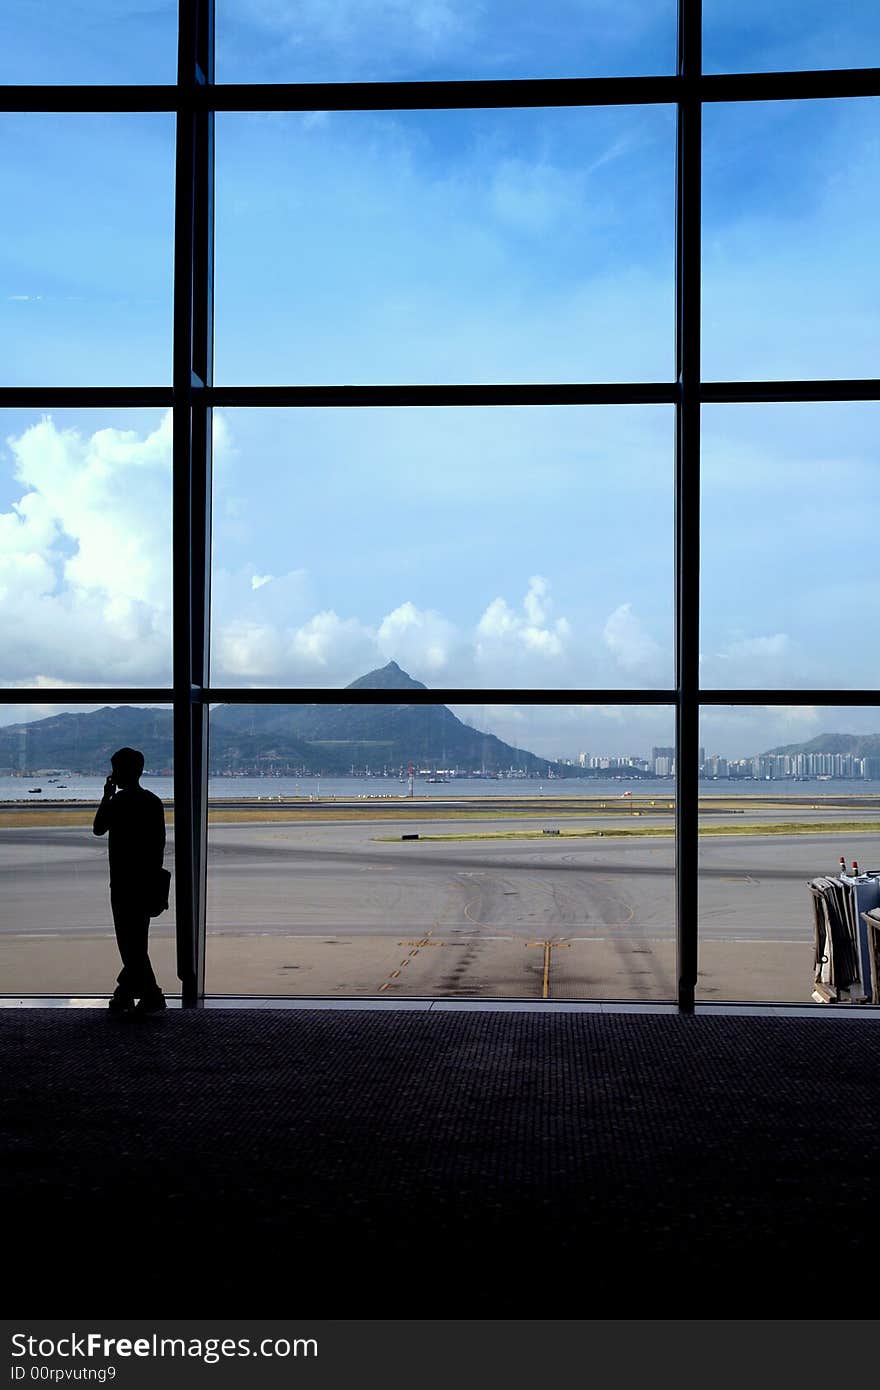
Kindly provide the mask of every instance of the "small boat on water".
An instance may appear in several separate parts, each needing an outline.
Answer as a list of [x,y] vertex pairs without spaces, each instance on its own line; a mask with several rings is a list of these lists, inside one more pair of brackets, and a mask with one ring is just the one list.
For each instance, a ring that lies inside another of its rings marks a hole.
[[28,789],[30,794],[43,792],[41,787],[35,787]]

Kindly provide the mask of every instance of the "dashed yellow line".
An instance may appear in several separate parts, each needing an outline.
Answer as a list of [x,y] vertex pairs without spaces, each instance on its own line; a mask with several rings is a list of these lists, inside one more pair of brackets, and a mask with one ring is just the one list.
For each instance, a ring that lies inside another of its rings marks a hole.
[[400,961],[399,965],[378,988],[378,992],[384,992],[390,987],[391,983],[399,978],[402,970],[419,952],[425,946],[444,944],[437,942],[433,942],[429,940],[437,924],[435,923],[420,940],[411,942],[405,940],[397,944],[402,945],[411,945],[415,947]]

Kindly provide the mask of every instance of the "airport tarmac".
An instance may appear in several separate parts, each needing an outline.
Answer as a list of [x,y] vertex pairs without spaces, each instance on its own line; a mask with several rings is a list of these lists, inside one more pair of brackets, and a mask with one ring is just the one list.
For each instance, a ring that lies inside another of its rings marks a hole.
[[[571,816],[481,814],[462,819],[372,816],[366,808],[341,822],[213,823],[209,835],[207,988],[211,993],[345,996],[668,1000],[675,998],[674,847],[670,836],[618,837],[620,814]],[[812,910],[806,880],[836,870],[841,853],[867,867],[880,845],[876,834],[739,834],[702,838],[700,856],[701,998],[809,1002],[812,983]],[[85,827],[35,824],[0,830],[0,886],[4,908],[0,930],[0,965],[5,993],[87,993],[109,991],[118,968],[107,894],[106,845]],[[175,992],[173,909],[152,923],[152,956],[167,991]],[[854,817],[837,809],[819,815],[836,822]],[[748,822],[763,825],[767,815],[748,809]],[[816,810],[801,806],[804,819],[817,820]],[[165,861],[173,870],[173,832]]]

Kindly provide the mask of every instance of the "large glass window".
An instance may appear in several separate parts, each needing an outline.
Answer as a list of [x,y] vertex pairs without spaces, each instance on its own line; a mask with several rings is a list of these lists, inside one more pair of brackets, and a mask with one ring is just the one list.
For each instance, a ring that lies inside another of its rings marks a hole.
[[173,83],[177,77],[177,5],[174,0],[158,0],[146,6],[142,0],[64,0],[5,0],[0,13],[0,83],[63,84]]
[[728,380],[870,377],[877,371],[877,334],[880,288],[874,245],[877,218],[880,102],[874,99],[713,103],[704,108],[703,373],[707,379]]
[[854,1002],[873,995],[868,928],[861,914],[880,907],[880,863],[876,850],[880,816],[880,709],[792,706],[704,706],[701,727],[700,833],[700,969],[698,999],[798,1003]]
[[342,686],[391,660],[428,685],[449,687],[602,688],[672,685],[674,412],[662,407],[379,408],[224,411],[215,423],[213,625],[212,674],[216,685]]
[[871,687],[878,667],[871,637],[880,598],[880,577],[874,564],[871,498],[880,466],[880,411],[876,402],[713,405],[703,407],[702,572],[702,683],[704,687],[848,688]]
[[400,672],[401,704],[236,705],[215,709],[211,717],[208,919],[208,990],[223,994],[431,996],[486,998],[670,1000],[675,996],[674,943],[673,717],[667,707],[409,705]]
[[9,411],[0,411],[0,665],[0,683],[7,686],[167,686],[171,684],[172,552],[171,411]]
[[706,73],[743,72],[769,72],[796,69],[860,68],[880,63],[880,12],[873,0],[839,0],[831,7],[823,0],[777,0],[769,6],[758,0],[702,0],[704,31],[704,64]]
[[538,7],[529,0],[489,0],[478,5],[457,0],[426,4],[413,0],[341,0],[329,5],[322,0],[306,0],[298,5],[241,3],[237,0],[217,0],[218,79],[229,82],[358,82],[608,76],[672,72],[675,60],[675,0],[637,0],[622,7],[611,0],[547,0]]
[[217,124],[216,368],[218,381],[279,383],[522,382],[665,379],[673,367],[674,116],[666,107],[462,111],[322,112],[285,115],[220,115]]
[[0,237],[0,864],[15,925],[3,942],[13,990],[100,993],[110,925],[102,895],[102,847],[87,839],[98,776],[114,746],[140,746],[175,819],[176,909],[155,928],[164,975],[179,967],[185,1003],[203,993],[513,997],[804,1002],[816,998],[811,879],[851,856],[868,869],[879,706],[871,651],[876,592],[871,521],[879,403],[876,217],[880,19],[866,0],[836,7],[660,0],[467,4],[79,3],[63,9],[13,1],[0,16],[4,220]]
[[171,379],[174,117],[169,113],[129,114],[67,114],[0,114],[0,168],[6,213],[0,226],[0,385],[158,385]]
[[[166,803],[165,866],[174,872],[172,714],[170,708],[113,705],[101,707],[34,705],[4,706],[5,723],[0,728],[0,863],[4,924],[0,939],[0,970],[4,991],[24,995],[110,995],[121,967],[109,897],[108,840],[93,833],[93,823],[113,753],[121,747],[137,747],[145,753],[145,771],[140,783]],[[171,994],[178,992],[175,951],[175,906],[172,894],[169,909],[150,923],[150,959],[160,984]]]

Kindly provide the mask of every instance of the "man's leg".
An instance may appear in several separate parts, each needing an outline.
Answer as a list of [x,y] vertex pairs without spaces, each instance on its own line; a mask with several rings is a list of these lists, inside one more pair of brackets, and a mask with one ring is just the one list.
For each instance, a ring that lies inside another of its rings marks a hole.
[[128,960],[128,943],[127,920],[124,901],[111,889],[111,908],[117,944],[123,967],[117,977],[117,987],[110,1001],[110,1010],[123,1011],[133,1008],[135,997]]
[[118,980],[118,993],[131,997],[155,997],[161,994],[148,955],[149,914],[138,898],[128,895],[111,893],[111,902],[117,941],[123,964]]

